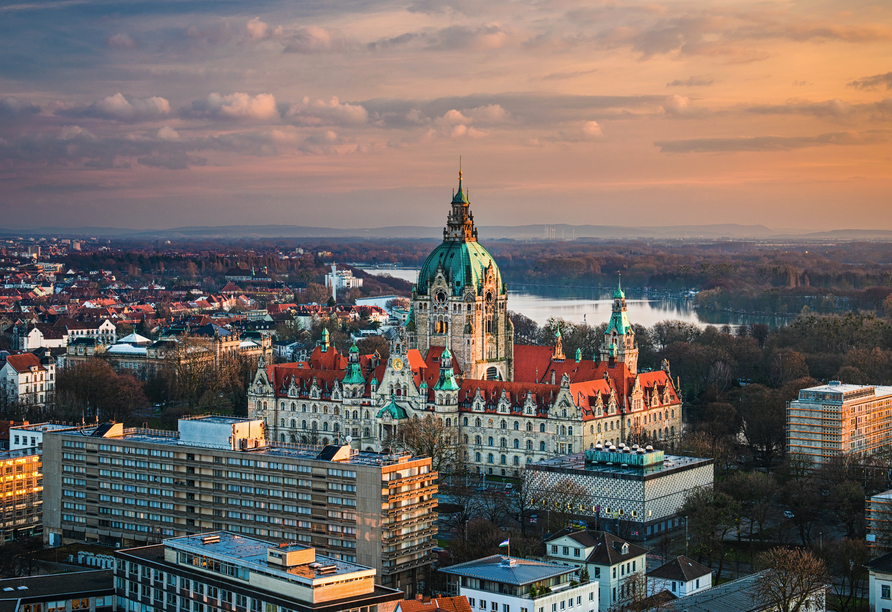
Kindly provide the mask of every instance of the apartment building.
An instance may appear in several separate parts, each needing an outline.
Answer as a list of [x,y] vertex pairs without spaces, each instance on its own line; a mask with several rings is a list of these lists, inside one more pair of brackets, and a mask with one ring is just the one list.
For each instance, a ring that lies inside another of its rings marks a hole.
[[843,384],[835,381],[827,384],[801,390],[797,399],[787,403],[787,451],[807,457],[817,466],[836,456],[847,454],[859,457],[871,456],[892,449],[892,421],[889,416],[892,405],[892,387]]
[[411,596],[423,589],[426,568],[432,561],[436,535],[437,473],[431,471],[431,459],[363,452],[336,445],[318,447],[265,441],[262,421],[245,418],[198,417],[179,420],[178,432],[124,428],[120,422],[44,435],[44,451],[50,470],[44,475],[48,501],[44,522],[47,543],[87,540],[118,546],[157,543],[164,538],[183,536],[213,530],[299,543],[316,548],[337,560],[375,567],[383,585],[404,590]]
[[9,540],[38,535],[41,528],[43,493],[41,451],[35,448],[0,452],[0,466],[2,477],[2,494],[0,494],[0,528],[2,536],[0,544]]
[[375,569],[319,554],[314,548],[292,543],[275,543],[223,531],[166,539],[162,544],[116,551],[115,585],[117,610],[168,612],[216,610],[236,612],[391,612],[404,595],[399,590],[375,585]]

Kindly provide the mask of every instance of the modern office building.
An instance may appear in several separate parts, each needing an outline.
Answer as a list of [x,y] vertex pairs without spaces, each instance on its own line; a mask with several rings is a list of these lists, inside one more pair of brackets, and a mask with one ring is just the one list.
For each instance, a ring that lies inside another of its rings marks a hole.
[[472,610],[499,612],[553,612],[557,610],[580,612],[597,612],[599,608],[598,593],[598,581],[594,580],[581,584],[574,579],[575,566],[496,555],[443,568],[439,571],[446,575],[448,582],[447,591],[452,595],[465,596]]
[[2,495],[0,495],[0,528],[2,528],[2,542],[23,537],[32,537],[40,534],[42,521],[43,493],[41,451],[35,448],[5,451],[0,452],[0,468],[2,468]]
[[294,543],[275,543],[226,532],[213,532],[167,539],[161,544],[116,551],[115,586],[118,610],[136,612],[147,610],[163,612],[227,610],[233,612],[390,612],[404,596],[400,591],[375,584],[375,569],[321,555],[313,548]]
[[817,466],[836,456],[844,454],[865,457],[889,450],[892,446],[892,421],[889,417],[892,406],[892,387],[843,384],[832,380],[829,384],[801,390],[797,399],[788,403],[786,420],[787,432],[787,453],[795,453],[807,457]]
[[45,540],[51,544],[81,539],[117,546],[157,543],[166,538],[218,530],[309,545],[340,561],[359,563],[375,568],[383,585],[413,594],[424,586],[425,568],[432,562],[436,531],[437,473],[431,471],[431,459],[360,452],[345,446],[316,447],[266,442],[262,422],[245,418],[198,417],[179,420],[178,432],[125,428],[119,423],[49,434],[44,437],[44,454],[51,469],[46,474]]
[[599,444],[594,449],[543,461],[527,466],[528,483],[535,505],[547,511],[551,508],[598,522],[604,528],[631,540],[641,540],[679,526],[678,508],[683,504],[686,495],[693,487],[713,487],[714,472],[712,459],[665,455],[663,451],[624,445],[606,447]]
[[9,429],[9,450],[26,449],[30,448],[37,449],[42,449],[44,432],[52,431],[77,430],[77,426],[55,423],[39,423],[29,424],[27,421],[20,425],[12,425]]
[[112,570],[96,570],[13,578],[0,580],[0,609],[10,612],[112,612],[114,608],[114,583]]

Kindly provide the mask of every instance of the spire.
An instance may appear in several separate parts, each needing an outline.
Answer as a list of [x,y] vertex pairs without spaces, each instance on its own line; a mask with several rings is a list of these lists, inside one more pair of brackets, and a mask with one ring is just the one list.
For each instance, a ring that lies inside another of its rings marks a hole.
[[616,292],[614,294],[614,299],[624,299],[625,297],[624,293],[621,286],[621,273],[618,272],[618,283]]
[[322,343],[321,352],[327,352],[329,345],[329,332],[327,328],[324,328],[322,334]]
[[458,189],[454,194],[451,202],[452,206],[447,219],[447,226],[444,230],[444,240],[448,241],[463,242],[476,242],[477,238],[477,232],[473,222],[473,216],[470,210],[467,191],[463,186],[463,173],[460,168]]

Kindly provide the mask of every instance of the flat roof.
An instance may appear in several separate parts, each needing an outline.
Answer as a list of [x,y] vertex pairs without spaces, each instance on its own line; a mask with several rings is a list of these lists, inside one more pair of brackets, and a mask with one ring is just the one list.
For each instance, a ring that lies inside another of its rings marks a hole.
[[[0,600],[12,600],[58,596],[59,600],[81,595],[114,595],[113,570],[92,570],[17,578],[13,578],[0,580]],[[24,586],[28,589],[18,589]],[[7,588],[14,589],[7,592]]]
[[[363,573],[374,576],[376,570],[365,566],[332,558],[316,552],[314,562],[301,564],[286,568],[267,563],[269,549],[280,551],[306,550],[314,548],[293,542],[286,547],[281,547],[277,544],[224,531],[218,531],[174,538],[164,540],[164,546],[172,549],[234,562],[236,565],[271,575],[279,579],[307,583],[332,577]],[[324,573],[317,570],[324,567],[330,569]]]
[[626,475],[630,477],[657,477],[671,473],[680,469],[686,469],[703,465],[711,464],[714,460],[710,458],[703,458],[669,455],[665,455],[662,463],[643,466],[617,464],[609,465],[605,463],[586,463],[585,458],[585,453],[581,452],[547,459],[528,465],[534,469],[540,467],[553,468],[590,473],[592,475]]
[[76,429],[79,427],[75,425],[69,425],[54,423],[38,423],[34,424],[10,426],[10,430],[44,431],[54,431],[72,429]]
[[0,450],[0,460],[7,460],[38,455],[42,455],[42,450],[35,447],[27,447],[29,448],[24,448],[12,450]]
[[[565,575],[577,571],[577,566],[509,557],[501,555],[491,556],[439,569],[443,573],[492,581],[506,584],[523,585],[532,583],[549,578]],[[510,559],[511,564],[506,563]]]

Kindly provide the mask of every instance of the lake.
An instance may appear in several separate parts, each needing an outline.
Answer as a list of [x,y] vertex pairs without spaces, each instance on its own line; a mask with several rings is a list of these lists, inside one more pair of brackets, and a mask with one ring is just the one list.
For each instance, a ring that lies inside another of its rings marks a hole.
[[[551,287],[518,285],[514,287],[509,286],[508,306],[510,310],[521,313],[543,326],[550,317],[561,318],[574,323],[586,322],[595,326],[609,319],[612,309],[613,288],[601,287]],[[765,323],[772,327],[785,325],[790,319],[782,317],[748,315],[724,312],[710,312],[695,310],[691,299],[679,298],[650,298],[639,292],[626,290],[627,311],[630,322],[648,327],[665,320],[680,320],[700,326],[729,324],[733,326],[756,323]],[[367,273],[375,275],[388,275],[413,283],[417,281],[418,269],[385,269],[363,268]]]

